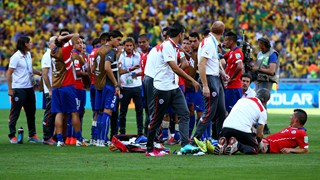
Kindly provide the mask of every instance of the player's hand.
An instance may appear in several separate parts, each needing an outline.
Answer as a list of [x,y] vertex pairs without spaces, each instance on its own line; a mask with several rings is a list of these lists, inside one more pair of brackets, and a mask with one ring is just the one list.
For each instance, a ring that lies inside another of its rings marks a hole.
[[280,153],[287,154],[291,152],[291,149],[289,148],[284,148],[280,150],[282,152]]
[[196,92],[200,89],[200,85],[197,81],[193,80],[192,83],[192,84],[194,87]]
[[49,98],[53,97],[52,96],[52,90],[49,90]]
[[140,68],[140,65],[136,65],[131,68],[130,67],[130,71],[133,71]]
[[209,97],[210,95],[210,91],[208,86],[203,86],[203,90],[201,91],[203,91],[203,95],[206,97]]
[[14,96],[14,90],[10,89],[8,91],[8,95],[12,97]]
[[120,97],[120,87],[116,87],[115,90],[115,95],[119,97]]

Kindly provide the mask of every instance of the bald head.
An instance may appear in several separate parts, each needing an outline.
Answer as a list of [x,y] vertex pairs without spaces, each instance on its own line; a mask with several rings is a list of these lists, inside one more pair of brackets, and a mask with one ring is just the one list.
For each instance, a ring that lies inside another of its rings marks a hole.
[[224,32],[225,26],[223,22],[221,21],[216,21],[212,24],[211,28],[211,32],[214,34],[218,35],[222,35]]
[[50,50],[52,50],[56,47],[55,42],[55,41],[57,38],[57,36],[52,36],[49,40],[48,45]]

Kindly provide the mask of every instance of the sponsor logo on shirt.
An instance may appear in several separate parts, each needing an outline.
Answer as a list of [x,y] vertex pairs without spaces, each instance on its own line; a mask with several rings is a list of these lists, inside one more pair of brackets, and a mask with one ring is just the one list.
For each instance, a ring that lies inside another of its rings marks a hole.
[[236,59],[242,58],[241,57],[240,53],[236,53],[235,55]]

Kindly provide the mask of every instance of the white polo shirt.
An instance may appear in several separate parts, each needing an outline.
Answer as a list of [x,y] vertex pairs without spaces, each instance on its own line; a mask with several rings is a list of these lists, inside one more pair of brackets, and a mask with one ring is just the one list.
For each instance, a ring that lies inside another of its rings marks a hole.
[[206,38],[202,40],[203,41],[199,44],[198,53],[198,58],[199,64],[201,61],[201,57],[204,57],[208,59],[206,66],[206,75],[210,75],[219,76],[219,57],[217,47],[218,49],[218,42],[214,36],[210,33]]
[[256,93],[252,88],[248,87],[247,91],[242,95],[242,98],[245,98],[256,97]]
[[145,67],[144,74],[152,78],[154,78],[155,74],[155,63],[157,60],[157,52],[158,54],[156,47],[159,46],[161,45],[157,45],[157,46],[152,48],[148,55],[147,56],[147,61]]
[[160,45],[156,46],[157,54],[155,65],[155,73],[154,82],[153,84],[156,89],[166,91],[175,89],[179,87],[178,82],[175,78],[175,74],[174,72],[169,65],[168,62],[173,61],[177,64],[177,49],[175,44],[174,44],[169,40],[167,40]]
[[237,101],[237,102],[233,107],[230,113],[223,123],[223,127],[231,128],[247,133],[252,133],[251,128],[257,123],[264,125],[267,121],[267,112],[258,98],[242,98]]
[[18,50],[11,56],[9,64],[9,68],[13,68],[14,70],[12,76],[12,88],[29,88],[33,87],[32,82],[33,73],[32,72],[32,64],[31,53],[29,52],[28,51],[26,55],[24,55]]
[[[50,85],[52,85],[52,73],[51,58],[51,54],[50,56],[51,50],[48,48],[44,55],[43,56],[41,60],[41,66],[42,70],[44,68],[49,68],[48,74]],[[43,79],[44,94],[45,93],[49,93],[49,91]]]
[[[139,76],[136,78],[132,78],[132,73],[137,73],[141,72],[141,68],[139,68],[129,73],[123,74],[120,77],[120,79],[122,87],[137,87],[142,85],[141,76]],[[122,69],[126,69],[128,70],[136,65],[140,65],[140,55],[138,52],[134,52],[132,56],[130,57],[127,56],[125,52],[121,54],[119,58],[119,61],[121,65]]]

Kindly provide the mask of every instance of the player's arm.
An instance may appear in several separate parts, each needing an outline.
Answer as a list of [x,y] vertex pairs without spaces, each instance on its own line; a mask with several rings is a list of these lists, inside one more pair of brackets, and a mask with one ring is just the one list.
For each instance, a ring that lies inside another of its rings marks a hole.
[[32,67],[33,74],[35,74],[41,76],[42,75],[42,71],[37,70],[33,68]]
[[179,65],[181,69],[185,70],[189,65],[189,64],[184,53],[182,52],[180,52],[180,64]]
[[283,153],[285,154],[292,153],[303,154],[307,154],[308,153],[308,149],[294,148],[284,148],[280,150],[282,154]]
[[175,73],[183,78],[192,82],[193,86],[194,86],[196,91],[198,91],[198,90],[200,86],[198,82],[196,81],[182,70],[176,63],[175,61],[169,61],[167,62],[171,68]]
[[46,86],[47,87],[49,91],[49,94],[51,97],[52,93],[52,89],[49,78],[48,74],[49,72],[49,68],[42,68],[42,77]]
[[203,94],[205,97],[209,97],[210,95],[210,91],[208,85],[206,74],[206,65],[208,61],[208,58],[201,56],[200,61],[198,65],[199,72],[201,81],[203,86]]
[[231,75],[230,80],[230,81],[234,80],[241,71],[243,69],[243,65],[242,60],[240,60],[236,63],[237,65],[237,66],[233,74]]

